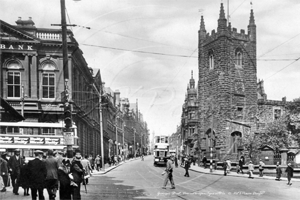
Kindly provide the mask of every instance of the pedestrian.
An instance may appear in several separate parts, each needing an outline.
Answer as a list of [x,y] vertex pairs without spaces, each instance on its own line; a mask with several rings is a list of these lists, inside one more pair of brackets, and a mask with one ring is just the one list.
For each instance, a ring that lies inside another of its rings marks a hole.
[[173,177],[173,165],[174,157],[172,154],[168,160],[167,160],[165,172],[166,172],[166,174],[163,187],[162,188],[162,189],[166,189],[166,186],[168,182],[169,180],[171,184],[171,189],[175,189],[175,185]]
[[207,166],[207,159],[205,155],[204,156],[202,160],[202,164],[203,163],[205,170]]
[[91,166],[88,160],[88,156],[86,154],[85,156],[81,161],[83,168],[85,171],[84,178],[85,180],[84,184],[88,184],[88,178],[89,178],[91,174],[90,175]]
[[144,161],[144,155],[142,153],[141,158],[141,160]]
[[244,174],[243,169],[243,167],[244,163],[245,165],[244,160],[242,156],[239,161],[239,165],[238,163],[239,167],[239,173],[240,171],[243,175]]
[[116,154],[114,157],[114,162],[116,166],[118,164],[118,160]]
[[70,169],[70,160],[66,159],[63,159],[62,161],[62,165],[60,166],[58,170],[59,188],[59,195],[61,200],[71,200],[71,181],[69,177]]
[[195,166],[196,158],[193,156],[191,156],[191,161],[192,161],[194,166]]
[[288,163],[288,165],[285,171],[287,173],[287,177],[288,181],[287,185],[292,185],[291,178],[292,180],[294,170],[291,165],[291,163]]
[[9,185],[8,183],[9,179],[8,176],[9,178],[8,169],[8,164],[6,160],[1,157],[0,160],[0,175],[2,179],[4,186],[0,191],[4,192],[6,191],[6,187],[10,186]]
[[254,168],[254,164],[253,166],[252,161],[250,161],[248,165],[249,177],[247,178],[253,178],[251,179],[255,178],[253,176]]
[[225,159],[223,162],[223,167],[222,165],[224,172],[224,176],[228,175],[227,174],[227,163]]
[[20,150],[18,149],[16,149],[13,156],[11,156],[8,162],[9,170],[11,174],[11,179],[13,188],[13,192],[15,195],[19,195],[18,190],[19,190],[19,186],[20,170],[23,163],[23,161],[21,157],[20,156]]
[[94,165],[95,165],[93,160],[93,156],[90,154],[88,159],[91,165],[91,169],[92,168],[90,172],[91,173],[93,173],[94,168],[95,170]]
[[59,167],[62,165],[63,156],[63,152],[59,151],[55,151],[54,154],[58,164],[58,168]]
[[82,181],[83,183],[83,179],[84,171],[83,167],[81,163],[81,152],[78,150],[75,151],[75,156],[71,163],[71,167],[70,171],[72,175],[73,179],[73,182],[77,185],[72,185],[72,192],[71,194],[73,198],[73,200],[80,200],[81,198],[80,190],[81,184]]
[[276,179],[274,180],[280,181],[281,179],[280,180],[282,172],[282,171],[279,165],[279,162],[277,162],[276,169]]
[[112,154],[111,159],[111,163],[114,167],[115,163],[114,154],[113,156]]
[[48,150],[48,157],[45,161],[45,165],[47,170],[47,174],[45,182],[46,188],[48,192],[50,200],[54,200],[56,196],[56,194],[58,187],[58,174],[57,174],[59,166],[57,161],[53,156],[53,150]]
[[43,151],[38,150],[34,151],[35,157],[36,158],[28,162],[28,174],[31,192],[32,200],[38,199],[37,198],[37,192],[38,194],[39,200],[43,200],[45,199],[43,193],[44,188],[45,184],[45,179],[47,175],[47,171],[46,166],[44,161],[42,161],[43,155]]
[[190,167],[190,162],[188,158],[185,158],[184,165],[185,171],[185,175],[183,176],[188,177],[189,177],[189,172],[188,171]]
[[[22,165],[20,171],[20,177],[19,181],[20,185],[24,190],[24,196],[29,196],[29,188],[30,184],[29,179],[29,175],[28,177],[29,173],[28,164],[27,165],[26,160]],[[23,155],[23,160],[25,160],[25,155],[24,157]]]
[[178,168],[178,159],[176,155],[174,159],[175,165],[175,167]]
[[0,192],[6,192],[6,188],[4,184],[2,176],[0,176]]
[[262,177],[263,177],[263,173],[264,167],[265,164],[263,163],[262,159],[260,159],[259,164],[259,176]]
[[227,164],[227,174],[229,174],[231,169],[231,161],[228,159],[226,160]]
[[102,169],[102,165],[101,158],[98,154],[95,159],[95,164],[97,172],[98,171]]

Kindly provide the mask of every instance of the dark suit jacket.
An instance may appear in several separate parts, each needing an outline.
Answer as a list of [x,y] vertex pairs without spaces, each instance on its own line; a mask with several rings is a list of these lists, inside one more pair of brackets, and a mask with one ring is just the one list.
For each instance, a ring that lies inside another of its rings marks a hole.
[[9,169],[10,168],[12,171],[12,175],[19,175],[20,173],[20,169],[24,162],[22,158],[21,157],[20,155],[18,161],[15,155],[11,157],[10,158],[8,162]]
[[8,176],[8,164],[4,159],[0,158],[0,175],[3,176]]
[[52,156],[48,158],[45,161],[45,163],[47,171],[47,175],[46,179],[58,179],[58,173],[57,175],[59,165],[58,164],[57,160]]
[[46,167],[44,162],[37,158],[36,158],[33,160],[29,161],[28,166],[28,170],[30,182],[30,187],[35,188],[43,188],[47,173]]

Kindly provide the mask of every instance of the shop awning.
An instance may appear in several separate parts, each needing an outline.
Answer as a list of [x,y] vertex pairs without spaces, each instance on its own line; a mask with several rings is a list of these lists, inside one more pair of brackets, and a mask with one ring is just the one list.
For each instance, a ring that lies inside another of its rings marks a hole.
[[0,96],[1,102],[0,102],[1,104],[0,105],[3,109],[4,107],[4,110],[9,112],[13,117],[15,117],[16,120],[19,121],[25,120],[25,118],[17,111],[6,101],[1,97]]

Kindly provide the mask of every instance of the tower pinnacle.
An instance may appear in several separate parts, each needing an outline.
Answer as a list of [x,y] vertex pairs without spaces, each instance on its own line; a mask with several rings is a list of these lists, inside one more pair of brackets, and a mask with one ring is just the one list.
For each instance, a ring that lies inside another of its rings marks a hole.
[[201,15],[200,29],[201,31],[205,31],[205,25],[203,15]]
[[220,14],[219,15],[219,19],[226,19],[225,16],[224,8],[223,3],[221,3]]

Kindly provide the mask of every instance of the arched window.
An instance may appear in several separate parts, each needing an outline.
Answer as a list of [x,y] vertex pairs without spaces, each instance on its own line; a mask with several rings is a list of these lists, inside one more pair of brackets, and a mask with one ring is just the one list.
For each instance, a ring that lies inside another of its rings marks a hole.
[[20,98],[21,96],[21,73],[20,69],[23,69],[21,63],[16,60],[11,60],[7,62],[6,67],[8,71],[7,72],[7,97],[10,98]]
[[242,66],[243,60],[243,55],[241,50],[239,49],[237,49],[235,55],[235,64],[238,66]]
[[241,140],[242,135],[241,132],[236,131],[232,133],[231,134],[231,146],[230,144],[231,153],[238,153],[238,146],[240,146]]
[[57,69],[56,65],[53,61],[49,60],[47,60],[42,63],[41,64],[40,69],[42,70],[41,75],[41,90],[42,98],[47,99],[51,99],[55,98],[56,88],[56,72],[55,72]]
[[208,55],[209,55],[209,68],[210,70],[214,69],[214,56],[213,51],[210,51]]

